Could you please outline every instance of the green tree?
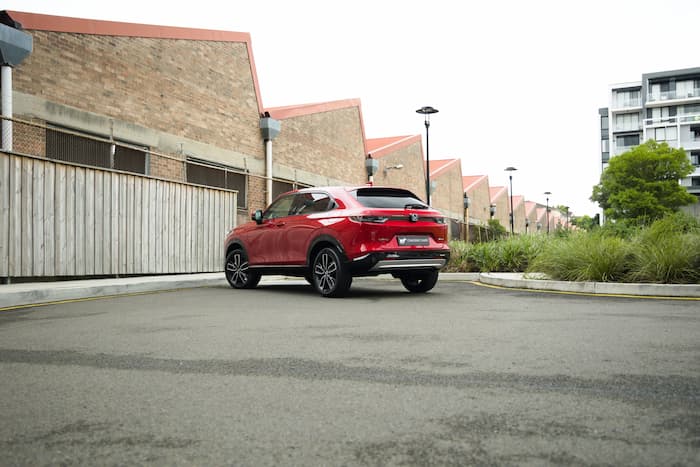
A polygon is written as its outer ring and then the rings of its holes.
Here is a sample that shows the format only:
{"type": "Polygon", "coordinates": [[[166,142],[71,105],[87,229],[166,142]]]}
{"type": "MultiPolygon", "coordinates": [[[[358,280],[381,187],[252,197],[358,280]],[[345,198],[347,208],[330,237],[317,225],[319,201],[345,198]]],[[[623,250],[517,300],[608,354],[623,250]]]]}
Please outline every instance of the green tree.
{"type": "Polygon", "coordinates": [[[666,144],[650,140],[621,155],[611,158],[608,166],[602,173],[599,184],[594,186],[591,200],[598,203],[608,218],[614,220],[624,220],[637,224],[647,224],[672,212],[678,211],[679,207],[693,203],[696,199],[679,184],[679,180],[693,172],[693,168],[684,150],[671,148],[666,144]]]}
{"type": "Polygon", "coordinates": [[[594,217],[588,215],[578,216],[574,216],[571,221],[571,224],[576,226],[581,229],[588,231],[591,231],[599,226],[599,217],[597,213],[594,217]]]}
{"type": "Polygon", "coordinates": [[[505,237],[507,234],[506,228],[502,226],[500,222],[496,219],[490,219],[488,222],[489,229],[491,233],[492,239],[495,240],[505,237]]]}

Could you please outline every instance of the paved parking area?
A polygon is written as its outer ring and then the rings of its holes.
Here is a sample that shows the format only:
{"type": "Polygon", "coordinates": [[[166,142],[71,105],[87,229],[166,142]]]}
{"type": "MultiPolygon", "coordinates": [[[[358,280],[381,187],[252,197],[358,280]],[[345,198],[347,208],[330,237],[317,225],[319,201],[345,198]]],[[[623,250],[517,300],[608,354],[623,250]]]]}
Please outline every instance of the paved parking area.
{"type": "Polygon", "coordinates": [[[700,319],[696,302],[568,295],[491,288],[465,283],[441,282],[431,294],[409,295],[397,281],[357,279],[347,299],[322,299],[300,280],[269,284],[250,291],[235,291],[223,286],[59,304],[0,313],[0,447],[7,465],[71,464],[240,465],[699,465],[700,461],[700,319]]]}

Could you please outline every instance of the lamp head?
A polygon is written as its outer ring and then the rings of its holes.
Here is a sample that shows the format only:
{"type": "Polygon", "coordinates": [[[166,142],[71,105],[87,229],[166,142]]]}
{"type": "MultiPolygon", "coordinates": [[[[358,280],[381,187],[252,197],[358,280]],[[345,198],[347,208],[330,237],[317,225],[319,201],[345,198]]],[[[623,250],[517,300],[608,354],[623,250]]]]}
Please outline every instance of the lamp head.
{"type": "Polygon", "coordinates": [[[425,106],[415,111],[418,113],[424,115],[426,124],[429,124],[430,116],[432,114],[440,112],[436,109],[432,107],[428,106],[425,106]]]}

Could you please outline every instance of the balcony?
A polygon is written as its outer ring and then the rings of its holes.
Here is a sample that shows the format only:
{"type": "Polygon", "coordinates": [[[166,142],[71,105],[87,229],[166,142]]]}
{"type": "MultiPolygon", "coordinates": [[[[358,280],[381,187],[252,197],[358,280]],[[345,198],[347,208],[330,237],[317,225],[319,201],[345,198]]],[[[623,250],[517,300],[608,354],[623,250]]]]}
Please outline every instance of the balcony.
{"type": "Polygon", "coordinates": [[[640,124],[615,124],[613,130],[615,132],[626,132],[639,131],[643,129],[643,126],[640,124]]]}
{"type": "Polygon", "coordinates": [[[624,153],[638,146],[638,143],[634,145],[624,146],[620,145],[616,145],[614,148],[614,155],[619,155],[624,153]]]}
{"type": "Polygon", "coordinates": [[[667,117],[645,118],[643,121],[643,127],[658,126],[666,126],[669,124],[674,124],[679,123],[681,124],[696,123],[700,124],[700,114],[684,114],[671,117],[667,117]]]}
{"type": "Polygon", "coordinates": [[[696,150],[700,149],[700,137],[693,137],[691,133],[691,136],[683,135],[680,141],[680,147],[688,151],[692,150],[696,150]]]}
{"type": "Polygon", "coordinates": [[[642,104],[640,96],[636,98],[614,98],[612,105],[612,111],[627,110],[637,108],[641,108],[642,104]]]}
{"type": "Polygon", "coordinates": [[[691,91],[687,92],[668,91],[657,93],[651,93],[647,95],[647,103],[665,102],[670,100],[691,99],[700,98],[700,88],[695,88],[691,91]]]}

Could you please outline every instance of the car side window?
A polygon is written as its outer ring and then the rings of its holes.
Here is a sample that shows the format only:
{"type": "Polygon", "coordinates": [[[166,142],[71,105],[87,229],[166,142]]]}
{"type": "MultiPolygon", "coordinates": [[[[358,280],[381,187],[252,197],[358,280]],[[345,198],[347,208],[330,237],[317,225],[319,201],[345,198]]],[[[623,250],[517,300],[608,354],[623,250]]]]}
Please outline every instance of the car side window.
{"type": "Polygon", "coordinates": [[[296,195],[291,211],[291,215],[306,215],[314,213],[329,211],[335,204],[328,194],[324,193],[301,193],[296,195]]]}
{"type": "Polygon", "coordinates": [[[292,203],[295,197],[294,195],[288,195],[278,199],[271,204],[263,214],[263,220],[273,219],[288,216],[290,213],[290,208],[292,207],[292,203]]]}

